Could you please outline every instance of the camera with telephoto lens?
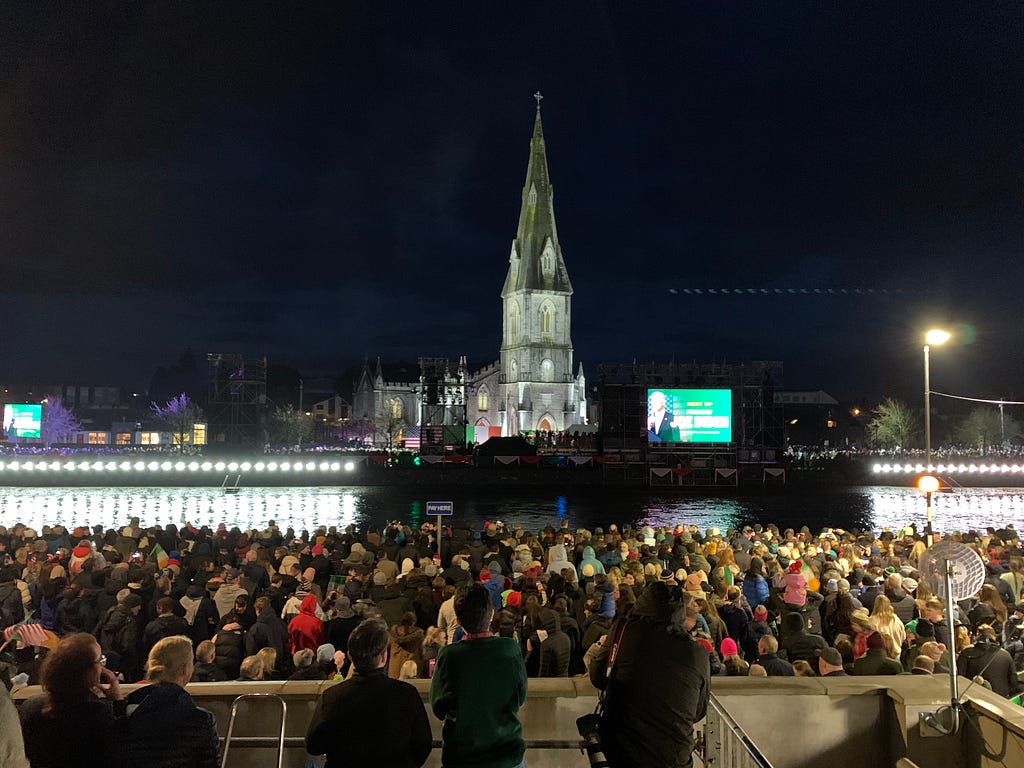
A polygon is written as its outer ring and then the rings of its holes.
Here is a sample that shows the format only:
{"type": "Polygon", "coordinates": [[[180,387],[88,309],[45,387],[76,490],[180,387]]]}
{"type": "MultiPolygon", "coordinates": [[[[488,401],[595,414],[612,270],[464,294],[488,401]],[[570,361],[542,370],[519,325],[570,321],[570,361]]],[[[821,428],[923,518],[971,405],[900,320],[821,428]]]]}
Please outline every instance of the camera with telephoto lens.
{"type": "Polygon", "coordinates": [[[599,731],[600,717],[596,714],[593,713],[579,717],[576,721],[578,731],[582,739],[581,750],[586,752],[591,768],[609,768],[610,764],[604,754],[599,731]]]}

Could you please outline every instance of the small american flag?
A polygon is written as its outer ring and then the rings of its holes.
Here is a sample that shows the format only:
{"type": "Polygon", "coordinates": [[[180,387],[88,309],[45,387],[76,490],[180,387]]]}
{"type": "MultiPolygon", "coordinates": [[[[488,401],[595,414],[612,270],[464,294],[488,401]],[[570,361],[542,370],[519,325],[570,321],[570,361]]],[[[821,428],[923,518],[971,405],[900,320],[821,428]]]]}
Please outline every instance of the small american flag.
{"type": "Polygon", "coordinates": [[[29,645],[42,645],[48,641],[49,637],[45,629],[41,623],[31,622],[18,624],[4,630],[3,635],[4,641],[9,641],[16,632],[20,638],[19,647],[25,647],[29,645]]]}

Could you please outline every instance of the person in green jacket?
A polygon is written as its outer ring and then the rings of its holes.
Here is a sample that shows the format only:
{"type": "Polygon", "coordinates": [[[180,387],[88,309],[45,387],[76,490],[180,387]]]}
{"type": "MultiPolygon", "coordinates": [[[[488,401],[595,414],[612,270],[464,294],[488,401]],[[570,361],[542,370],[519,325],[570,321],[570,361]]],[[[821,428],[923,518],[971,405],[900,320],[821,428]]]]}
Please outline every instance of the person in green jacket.
{"type": "Polygon", "coordinates": [[[525,748],[518,711],[526,699],[527,675],[520,648],[516,640],[494,636],[490,630],[494,613],[489,592],[479,584],[461,586],[455,597],[455,615],[465,634],[461,640],[443,647],[438,654],[430,691],[430,704],[435,715],[443,721],[442,768],[518,768],[526,765],[524,758],[525,748]]]}

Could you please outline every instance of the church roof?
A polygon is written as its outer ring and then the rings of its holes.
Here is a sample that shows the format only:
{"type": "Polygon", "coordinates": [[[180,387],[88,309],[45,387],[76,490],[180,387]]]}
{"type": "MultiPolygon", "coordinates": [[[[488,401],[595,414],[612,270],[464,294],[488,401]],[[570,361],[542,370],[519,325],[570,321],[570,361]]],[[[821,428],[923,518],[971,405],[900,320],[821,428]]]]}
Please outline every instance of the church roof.
{"type": "Polygon", "coordinates": [[[509,270],[502,293],[503,297],[514,291],[540,290],[571,294],[573,291],[563,259],[556,228],[553,206],[553,188],[550,182],[540,108],[540,95],[536,94],[538,101],[525,184],[522,193],[521,209],[516,236],[511,249],[509,270]],[[545,270],[542,261],[546,251],[553,267],[545,270]]]}

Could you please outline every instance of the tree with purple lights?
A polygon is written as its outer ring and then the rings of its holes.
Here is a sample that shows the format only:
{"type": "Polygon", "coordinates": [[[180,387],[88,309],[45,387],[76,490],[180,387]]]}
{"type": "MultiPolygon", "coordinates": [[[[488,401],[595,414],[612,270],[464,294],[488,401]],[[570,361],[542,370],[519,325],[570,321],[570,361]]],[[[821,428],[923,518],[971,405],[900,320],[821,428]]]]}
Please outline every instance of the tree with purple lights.
{"type": "Polygon", "coordinates": [[[186,394],[182,393],[172,398],[163,406],[159,405],[155,402],[151,403],[151,412],[156,423],[172,433],[174,441],[183,453],[186,442],[190,442],[196,423],[201,422],[203,418],[203,413],[200,407],[190,398],[186,394]]]}
{"type": "Polygon", "coordinates": [[[81,429],[81,425],[71,410],[66,407],[60,400],[51,396],[44,400],[42,409],[41,432],[45,447],[49,447],[51,443],[67,443],[72,441],[73,434],[81,429]]]}

